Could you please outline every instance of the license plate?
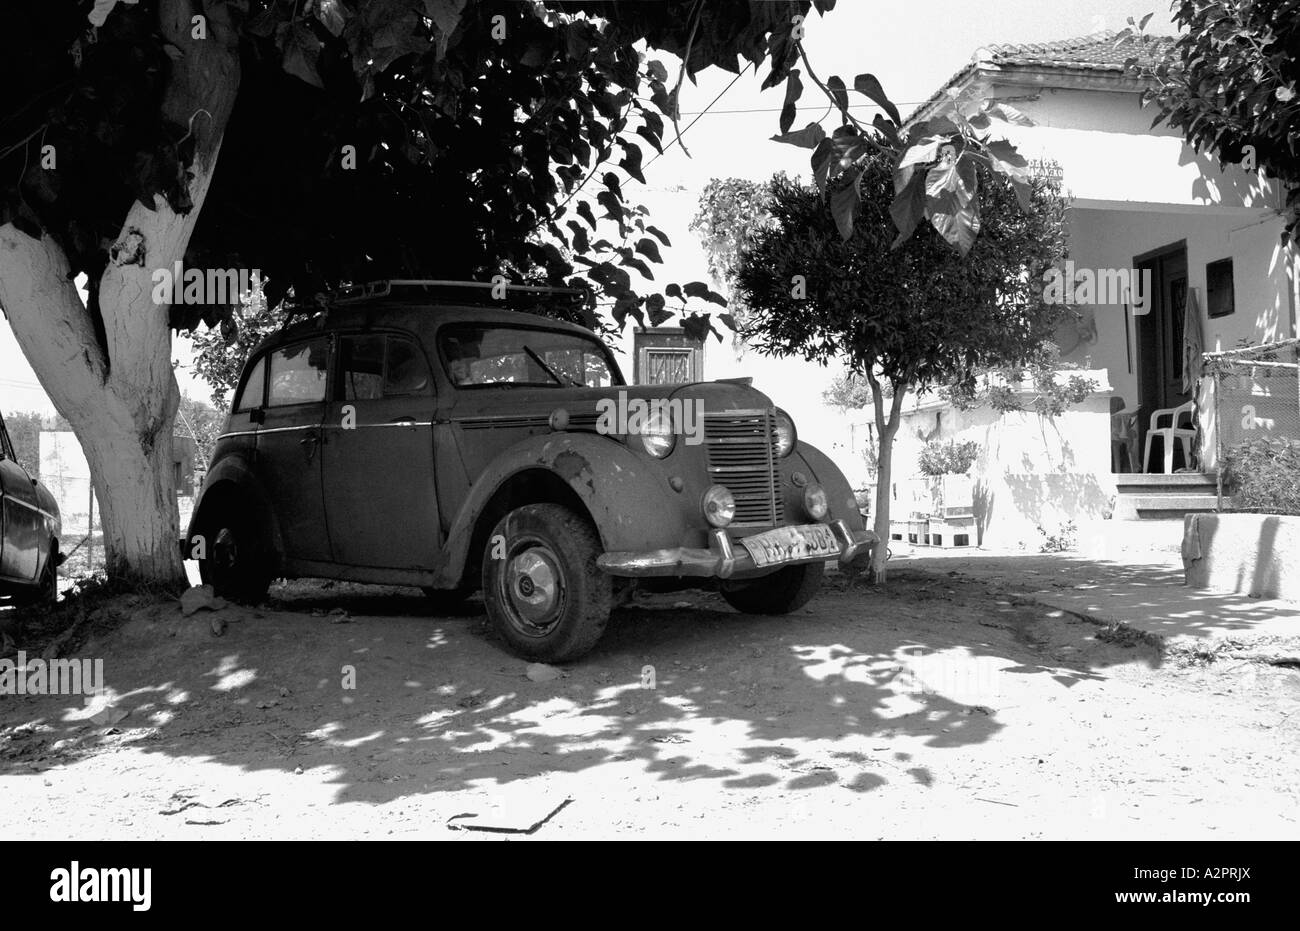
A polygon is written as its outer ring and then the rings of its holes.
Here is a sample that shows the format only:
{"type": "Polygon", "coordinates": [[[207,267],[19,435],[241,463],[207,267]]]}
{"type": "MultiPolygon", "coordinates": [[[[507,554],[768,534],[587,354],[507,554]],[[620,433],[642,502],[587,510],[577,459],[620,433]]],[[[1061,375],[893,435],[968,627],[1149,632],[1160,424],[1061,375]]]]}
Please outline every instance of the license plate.
{"type": "Polygon", "coordinates": [[[780,527],[744,538],[739,542],[750,554],[757,566],[764,567],[818,557],[830,558],[838,555],[840,551],[839,544],[829,527],[820,524],[780,527]]]}

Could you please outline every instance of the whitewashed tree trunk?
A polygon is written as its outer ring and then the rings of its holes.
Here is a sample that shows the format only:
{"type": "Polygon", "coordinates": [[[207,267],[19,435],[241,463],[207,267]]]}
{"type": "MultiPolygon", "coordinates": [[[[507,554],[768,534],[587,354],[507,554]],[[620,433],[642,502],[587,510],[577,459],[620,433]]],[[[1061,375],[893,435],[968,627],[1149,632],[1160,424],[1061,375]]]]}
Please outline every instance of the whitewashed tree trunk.
{"type": "Polygon", "coordinates": [[[880,541],[873,550],[870,565],[870,574],[873,581],[878,584],[887,581],[888,546],[890,539],[890,517],[893,443],[899,426],[904,389],[896,385],[890,405],[890,413],[886,416],[882,386],[874,376],[869,376],[869,382],[871,386],[879,446],[878,455],[878,472],[873,529],[880,541]]]}
{"type": "Polygon", "coordinates": [[[183,579],[174,483],[172,433],[179,395],[172,369],[168,305],[153,303],[153,271],[171,268],[183,258],[209,186],[239,82],[238,42],[224,6],[213,6],[201,25],[201,38],[191,0],[165,0],[160,13],[160,29],[167,40],[183,51],[174,64],[163,106],[163,116],[191,130],[198,143],[189,192],[194,208],[186,215],[177,214],[159,196],[151,207],[137,202],[130,208],[97,288],[104,341],[97,338],[92,317],[72,282],[67,257],[49,234],[36,240],[7,223],[0,227],[0,299],[19,344],[56,408],[70,423],[86,454],[101,511],[109,575],[137,582],[178,583],[183,579]]]}

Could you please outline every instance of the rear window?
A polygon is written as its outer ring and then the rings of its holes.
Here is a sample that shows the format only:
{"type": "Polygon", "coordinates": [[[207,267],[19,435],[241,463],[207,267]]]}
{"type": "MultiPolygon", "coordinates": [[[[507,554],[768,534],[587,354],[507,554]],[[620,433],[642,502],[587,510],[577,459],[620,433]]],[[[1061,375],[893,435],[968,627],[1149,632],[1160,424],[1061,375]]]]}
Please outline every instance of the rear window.
{"type": "Polygon", "coordinates": [[[465,325],[446,328],[441,334],[439,344],[451,381],[458,386],[511,385],[605,387],[621,383],[606,347],[596,339],[559,331],[513,327],[465,325]]]}

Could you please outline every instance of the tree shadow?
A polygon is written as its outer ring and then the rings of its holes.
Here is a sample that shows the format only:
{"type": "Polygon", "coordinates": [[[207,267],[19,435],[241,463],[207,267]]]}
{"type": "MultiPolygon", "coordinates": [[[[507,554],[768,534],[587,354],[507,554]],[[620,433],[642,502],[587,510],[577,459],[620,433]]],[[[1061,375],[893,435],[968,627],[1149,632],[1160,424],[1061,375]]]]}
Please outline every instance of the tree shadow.
{"type": "Polygon", "coordinates": [[[543,774],[583,774],[610,763],[632,764],[666,784],[708,779],[730,791],[772,786],[794,791],[838,786],[865,793],[895,781],[929,786],[934,776],[902,754],[865,753],[860,745],[909,738],[943,751],[985,743],[1008,726],[963,683],[944,680],[956,663],[986,662],[989,673],[1048,677],[1064,687],[1097,675],[1087,655],[1046,659],[1029,632],[1044,612],[1034,605],[990,604],[982,586],[905,579],[887,590],[853,588],[840,576],[828,582],[820,607],[788,617],[753,617],[732,612],[716,594],[654,596],[617,612],[597,649],[552,682],[525,679],[525,662],[507,654],[490,634],[478,603],[452,619],[395,614],[420,603],[417,595],[307,590],[252,612],[230,607],[226,636],[213,638],[206,612],[187,619],[165,605],[142,613],[120,629],[83,647],[81,655],[102,657],[116,708],[129,714],[110,725],[86,720],[76,698],[0,698],[0,774],[35,773],[125,745],[162,758],[216,762],[241,773],[329,768],[334,802],[386,803],[398,798],[502,787],[543,774]],[[350,614],[320,617],[312,612],[342,605],[350,614]],[[971,612],[987,612],[989,623],[971,626],[971,612]],[[25,737],[15,738],[17,723],[27,722],[25,737]]]}

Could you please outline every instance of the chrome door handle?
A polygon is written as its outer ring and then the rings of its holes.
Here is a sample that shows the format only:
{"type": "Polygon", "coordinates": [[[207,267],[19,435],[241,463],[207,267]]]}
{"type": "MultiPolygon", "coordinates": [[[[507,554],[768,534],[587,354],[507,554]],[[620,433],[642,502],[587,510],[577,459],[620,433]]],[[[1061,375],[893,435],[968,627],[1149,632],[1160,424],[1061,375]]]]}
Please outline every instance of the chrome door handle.
{"type": "Polygon", "coordinates": [[[388,423],[395,425],[403,425],[413,427],[416,425],[416,418],[409,416],[405,416],[390,420],[388,423]]]}

